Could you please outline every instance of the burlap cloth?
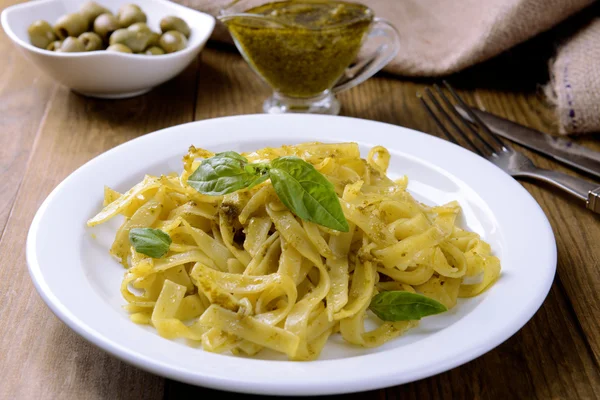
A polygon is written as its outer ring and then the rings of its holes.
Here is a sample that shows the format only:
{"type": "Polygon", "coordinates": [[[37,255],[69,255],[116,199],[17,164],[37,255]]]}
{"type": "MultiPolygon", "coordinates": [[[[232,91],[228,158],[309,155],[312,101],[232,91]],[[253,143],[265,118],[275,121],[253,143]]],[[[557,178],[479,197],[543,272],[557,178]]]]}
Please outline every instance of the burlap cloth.
{"type": "MultiPolygon", "coordinates": [[[[447,75],[488,59],[556,25],[575,13],[592,4],[594,0],[358,0],[373,9],[376,15],[392,22],[398,30],[402,39],[402,49],[397,56],[385,69],[392,73],[408,76],[440,76],[447,75]]],[[[594,18],[558,47],[555,58],[550,64],[551,81],[548,85],[546,92],[555,106],[562,133],[578,133],[600,131],[600,18],[594,18]]],[[[174,0],[184,5],[217,15],[221,7],[232,0],[174,0]]],[[[230,36],[220,24],[212,37],[217,40],[230,41],[230,36]]]]}

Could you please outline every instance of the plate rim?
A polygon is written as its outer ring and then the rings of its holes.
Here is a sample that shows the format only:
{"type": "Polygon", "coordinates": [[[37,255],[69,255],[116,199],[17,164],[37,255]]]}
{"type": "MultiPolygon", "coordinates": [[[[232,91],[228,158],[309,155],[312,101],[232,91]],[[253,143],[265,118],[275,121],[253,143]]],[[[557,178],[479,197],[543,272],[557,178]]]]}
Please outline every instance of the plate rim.
{"type": "MultiPolygon", "coordinates": [[[[533,301],[536,304],[525,312],[521,312],[519,322],[513,325],[510,329],[491,335],[485,345],[477,349],[464,352],[461,357],[444,360],[424,371],[416,371],[400,379],[391,372],[371,382],[349,382],[339,383],[328,381],[316,384],[308,388],[303,385],[277,384],[266,386],[260,382],[244,382],[231,377],[215,376],[198,376],[186,370],[163,364],[160,360],[156,360],[130,351],[109,338],[104,337],[93,331],[61,304],[44,279],[36,251],[39,224],[49,206],[54,198],[74,175],[96,163],[101,162],[107,154],[120,151],[124,148],[137,145],[186,126],[199,125],[209,121],[240,119],[261,119],[268,118],[301,119],[305,118],[332,119],[345,119],[384,125],[403,131],[428,137],[480,158],[496,169],[501,170],[490,162],[459,146],[432,135],[412,129],[383,122],[343,116],[303,115],[286,115],[245,114],[190,122],[161,129],[132,139],[110,149],[92,158],[72,172],[53,189],[36,212],[27,235],[26,250],[26,257],[29,273],[37,292],[55,315],[68,326],[89,342],[129,364],[158,375],[179,381],[210,388],[234,392],[277,395],[317,395],[338,394],[370,390],[393,386],[429,377],[462,365],[490,351],[511,337],[523,327],[540,308],[547,296],[556,273],[557,251],[554,233],[545,214],[535,199],[515,180],[511,178],[524,194],[530,198],[544,224],[544,230],[547,236],[549,261],[548,271],[533,301]]],[[[322,364],[340,362],[339,358],[332,360],[316,360],[309,363],[322,364]]],[[[257,365],[274,361],[243,359],[257,365]]],[[[291,361],[276,361],[276,363],[299,363],[291,361]]],[[[358,358],[374,356],[370,354],[353,357],[358,358]]]]}

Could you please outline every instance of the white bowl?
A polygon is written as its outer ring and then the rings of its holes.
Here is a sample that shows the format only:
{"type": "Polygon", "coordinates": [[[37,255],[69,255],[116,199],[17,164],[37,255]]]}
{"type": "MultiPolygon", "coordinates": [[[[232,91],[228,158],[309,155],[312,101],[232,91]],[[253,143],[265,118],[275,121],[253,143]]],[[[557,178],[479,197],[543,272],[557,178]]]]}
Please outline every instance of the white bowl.
{"type": "MultiPolygon", "coordinates": [[[[30,44],[26,28],[33,22],[42,18],[52,24],[62,15],[78,11],[84,0],[38,0],[8,7],[1,13],[1,21],[4,31],[29,59],[48,75],[73,90],[87,96],[103,98],[124,98],[139,95],[172,78],[186,68],[202,49],[214,29],[215,19],[208,14],[196,11],[165,0],[146,0],[138,2],[148,17],[148,25],[155,31],[160,32],[159,23],[161,18],[168,15],[175,15],[185,20],[191,28],[191,34],[186,48],[178,52],[157,56],[142,55],[101,51],[74,53],[66,53],[54,52],[37,48],[30,44]]],[[[96,0],[115,14],[121,5],[134,2],[136,0],[96,0]]]]}

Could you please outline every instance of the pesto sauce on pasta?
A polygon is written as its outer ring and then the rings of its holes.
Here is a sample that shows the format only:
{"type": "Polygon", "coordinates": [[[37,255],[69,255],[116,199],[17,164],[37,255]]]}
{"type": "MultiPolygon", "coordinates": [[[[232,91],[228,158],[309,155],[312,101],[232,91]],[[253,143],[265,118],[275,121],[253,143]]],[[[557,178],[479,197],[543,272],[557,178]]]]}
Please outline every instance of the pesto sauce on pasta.
{"type": "Polygon", "coordinates": [[[266,162],[285,155],[297,156],[310,163],[333,184],[350,228],[348,232],[339,232],[298,218],[280,202],[269,181],[223,196],[203,196],[187,184],[187,179],[203,159],[214,156],[213,152],[193,147],[183,159],[183,172],[160,176],[149,176],[123,194],[106,187],[103,211],[88,221],[89,226],[100,224],[118,215],[125,216],[110,251],[127,269],[120,288],[132,321],[153,326],[165,338],[185,338],[201,345],[204,350],[254,356],[266,347],[284,354],[291,360],[309,360],[317,358],[331,335],[339,333],[350,344],[368,347],[379,346],[416,326],[418,321],[382,321],[367,311],[372,298],[380,292],[397,290],[422,293],[449,308],[456,306],[457,298],[476,296],[492,284],[500,275],[500,262],[492,253],[489,245],[476,234],[455,225],[461,207],[455,202],[437,206],[427,206],[416,201],[406,189],[407,177],[392,181],[386,174],[391,156],[385,147],[375,146],[363,160],[355,143],[324,144],[307,143],[241,153],[251,162],[266,162]],[[162,258],[152,258],[136,252],[127,238],[132,228],[158,228],[173,239],[168,251],[162,258]],[[365,327],[365,317],[374,320],[378,327],[368,331],[365,327]]]}

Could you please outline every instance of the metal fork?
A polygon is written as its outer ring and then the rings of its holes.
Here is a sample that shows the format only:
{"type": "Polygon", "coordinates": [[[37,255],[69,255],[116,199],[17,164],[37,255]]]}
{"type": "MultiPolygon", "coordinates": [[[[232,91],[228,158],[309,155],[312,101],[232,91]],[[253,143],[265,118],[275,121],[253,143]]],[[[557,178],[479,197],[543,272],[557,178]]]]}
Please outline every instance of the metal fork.
{"type": "Polygon", "coordinates": [[[450,100],[438,85],[432,85],[437,95],[429,88],[425,88],[425,95],[417,94],[425,108],[447,139],[466,148],[459,140],[466,142],[471,150],[488,160],[513,177],[527,177],[546,182],[565,191],[585,203],[586,207],[596,213],[600,213],[600,185],[556,171],[548,170],[536,167],[528,157],[514,150],[492,133],[489,129],[471,110],[446,81],[442,82],[454,100],[466,110],[479,129],[477,129],[459,114],[450,100]],[[447,122],[451,129],[447,128],[443,121],[447,122]],[[466,132],[472,132],[471,136],[466,132]]]}

